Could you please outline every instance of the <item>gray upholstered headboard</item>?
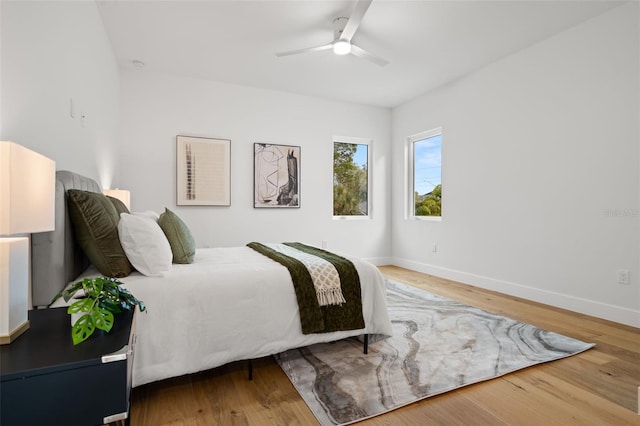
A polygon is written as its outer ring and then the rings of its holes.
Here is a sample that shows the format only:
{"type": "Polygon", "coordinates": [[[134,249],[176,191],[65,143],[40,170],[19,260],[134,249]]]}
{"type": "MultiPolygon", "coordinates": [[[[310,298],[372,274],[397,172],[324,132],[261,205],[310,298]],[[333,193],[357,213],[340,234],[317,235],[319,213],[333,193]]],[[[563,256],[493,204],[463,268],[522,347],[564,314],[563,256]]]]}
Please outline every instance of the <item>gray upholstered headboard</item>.
{"type": "Polygon", "coordinates": [[[72,225],[68,216],[66,191],[70,189],[77,189],[95,192],[102,192],[100,185],[94,180],[69,171],[56,171],[55,230],[50,232],[33,234],[31,238],[32,260],[32,303],[34,307],[48,306],[54,296],[79,275],[89,266],[89,261],[82,250],[75,241],[72,225]]]}

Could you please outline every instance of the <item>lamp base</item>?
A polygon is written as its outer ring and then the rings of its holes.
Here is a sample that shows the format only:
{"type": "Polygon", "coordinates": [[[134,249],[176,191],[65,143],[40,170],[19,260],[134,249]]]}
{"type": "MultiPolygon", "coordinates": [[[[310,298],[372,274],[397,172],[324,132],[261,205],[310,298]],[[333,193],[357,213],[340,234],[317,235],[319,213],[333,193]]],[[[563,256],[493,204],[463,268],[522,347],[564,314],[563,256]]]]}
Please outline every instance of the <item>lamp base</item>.
{"type": "Polygon", "coordinates": [[[29,329],[30,323],[27,321],[17,327],[7,335],[0,335],[0,345],[9,344],[16,339],[22,334],[29,329]]]}

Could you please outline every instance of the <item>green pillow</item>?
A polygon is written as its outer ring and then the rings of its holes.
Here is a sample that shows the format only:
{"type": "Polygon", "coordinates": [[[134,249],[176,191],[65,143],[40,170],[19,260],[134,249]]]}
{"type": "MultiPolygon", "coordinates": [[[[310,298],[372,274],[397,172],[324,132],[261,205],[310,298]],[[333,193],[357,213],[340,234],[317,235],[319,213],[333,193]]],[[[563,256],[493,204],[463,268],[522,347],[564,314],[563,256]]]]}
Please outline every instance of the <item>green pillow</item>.
{"type": "Polygon", "coordinates": [[[121,213],[125,213],[129,214],[130,212],[126,205],[120,200],[114,197],[108,196],[106,197],[111,201],[115,208],[117,212],[119,218],[121,213]]]}
{"type": "Polygon", "coordinates": [[[186,264],[193,262],[195,254],[195,242],[189,229],[185,223],[174,213],[165,207],[165,211],[161,214],[158,220],[159,225],[165,234],[170,245],[173,256],[173,263],[186,264]]]}
{"type": "Polygon", "coordinates": [[[76,240],[91,262],[103,276],[121,278],[130,274],[133,269],[120,243],[117,229],[119,214],[111,200],[106,196],[100,193],[78,190],[67,190],[67,202],[70,219],[75,233],[76,240]]]}

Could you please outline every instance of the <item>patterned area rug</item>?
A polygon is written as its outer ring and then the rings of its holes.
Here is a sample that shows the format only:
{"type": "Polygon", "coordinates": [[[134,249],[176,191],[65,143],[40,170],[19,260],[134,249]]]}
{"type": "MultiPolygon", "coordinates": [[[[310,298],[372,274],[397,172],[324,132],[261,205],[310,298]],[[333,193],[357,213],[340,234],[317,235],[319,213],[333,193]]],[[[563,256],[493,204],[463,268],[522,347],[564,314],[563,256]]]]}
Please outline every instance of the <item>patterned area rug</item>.
{"type": "Polygon", "coordinates": [[[369,345],[369,355],[363,354],[361,342],[352,339],[291,350],[275,356],[276,360],[322,425],[344,425],[382,414],[419,400],[471,384],[491,379],[530,366],[567,357],[589,349],[593,345],[472,307],[393,281],[387,281],[388,308],[394,329],[394,336],[369,345]]]}

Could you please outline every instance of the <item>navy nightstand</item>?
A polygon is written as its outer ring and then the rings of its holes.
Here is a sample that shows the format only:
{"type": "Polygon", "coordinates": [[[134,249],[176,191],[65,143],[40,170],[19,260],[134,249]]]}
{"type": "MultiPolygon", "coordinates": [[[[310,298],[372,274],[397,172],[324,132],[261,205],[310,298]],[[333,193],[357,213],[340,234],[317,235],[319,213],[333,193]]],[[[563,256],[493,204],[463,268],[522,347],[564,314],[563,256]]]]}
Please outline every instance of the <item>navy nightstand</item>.
{"type": "Polygon", "coordinates": [[[76,346],[72,343],[70,318],[64,307],[29,311],[30,329],[11,344],[0,346],[0,423],[7,426],[18,425],[60,424],[69,425],[98,425],[123,420],[128,424],[129,416],[132,370],[135,339],[135,311],[127,311],[117,315],[112,330],[108,333],[97,330],[90,338],[76,346]]]}

